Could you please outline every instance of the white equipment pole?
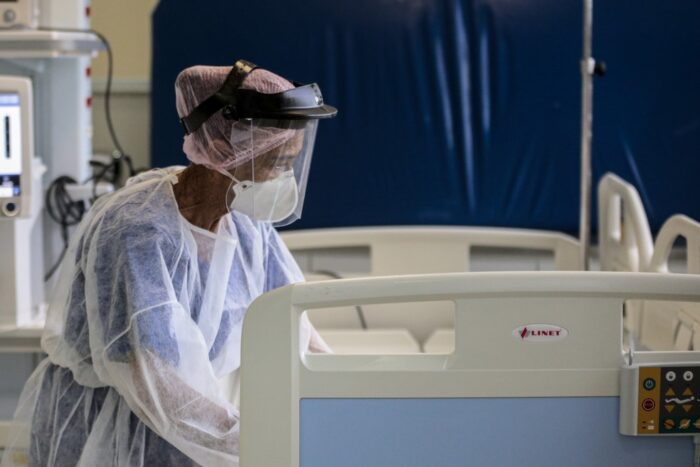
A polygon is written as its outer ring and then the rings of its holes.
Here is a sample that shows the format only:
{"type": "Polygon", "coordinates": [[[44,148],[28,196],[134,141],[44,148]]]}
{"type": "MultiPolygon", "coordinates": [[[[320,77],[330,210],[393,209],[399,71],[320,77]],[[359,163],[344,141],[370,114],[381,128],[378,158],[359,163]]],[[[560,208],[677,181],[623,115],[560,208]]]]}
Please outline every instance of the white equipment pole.
{"type": "Polygon", "coordinates": [[[585,271],[589,269],[590,236],[591,225],[591,164],[592,124],[593,96],[593,76],[596,71],[596,63],[592,56],[592,36],[593,0],[584,0],[583,25],[583,57],[581,63],[582,89],[581,147],[580,214],[579,236],[581,245],[581,265],[585,271]]]}

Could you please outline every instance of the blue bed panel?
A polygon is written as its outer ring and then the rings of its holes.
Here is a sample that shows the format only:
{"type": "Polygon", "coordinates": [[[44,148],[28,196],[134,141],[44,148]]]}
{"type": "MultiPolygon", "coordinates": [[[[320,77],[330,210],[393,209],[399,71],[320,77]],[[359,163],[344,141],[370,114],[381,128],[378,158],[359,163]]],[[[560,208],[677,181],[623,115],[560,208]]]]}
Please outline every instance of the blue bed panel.
{"type": "Polygon", "coordinates": [[[461,399],[306,399],[301,401],[300,443],[301,467],[438,467],[650,467],[691,466],[693,459],[692,437],[674,438],[628,437],[618,434],[619,398],[465,398],[461,399]]]}

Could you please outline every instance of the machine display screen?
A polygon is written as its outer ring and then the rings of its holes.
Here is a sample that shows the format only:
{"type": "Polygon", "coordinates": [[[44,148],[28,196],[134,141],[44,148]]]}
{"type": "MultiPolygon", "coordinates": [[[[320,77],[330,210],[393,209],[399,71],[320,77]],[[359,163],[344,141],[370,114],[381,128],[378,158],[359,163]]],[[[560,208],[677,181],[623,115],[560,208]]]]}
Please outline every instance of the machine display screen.
{"type": "Polygon", "coordinates": [[[20,99],[18,93],[4,93],[0,91],[0,198],[16,197],[21,195],[20,177],[22,172],[22,155],[21,132],[20,109],[20,99]]]}

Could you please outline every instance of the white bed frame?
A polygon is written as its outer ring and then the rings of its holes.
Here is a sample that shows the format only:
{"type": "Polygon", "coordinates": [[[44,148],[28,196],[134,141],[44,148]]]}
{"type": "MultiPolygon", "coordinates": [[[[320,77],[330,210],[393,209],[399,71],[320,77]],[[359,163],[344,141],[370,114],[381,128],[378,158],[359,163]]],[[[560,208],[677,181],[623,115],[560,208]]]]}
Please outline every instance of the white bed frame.
{"type": "MultiPolygon", "coordinates": [[[[674,243],[679,237],[685,237],[687,244],[687,273],[700,275],[700,224],[684,215],[675,215],[668,219],[661,228],[654,243],[644,208],[637,190],[630,184],[613,174],[608,173],[601,180],[598,187],[599,215],[599,242],[601,269],[607,271],[670,273],[668,264],[674,243]]],[[[700,348],[700,310],[695,303],[666,303],[631,301],[626,306],[625,326],[638,346],[652,350],[687,350],[691,348],[700,348]]]]}
{"type": "MultiPolygon", "coordinates": [[[[641,305],[639,319],[639,342],[645,348],[662,351],[700,349],[700,306],[696,303],[644,301],[641,305]]],[[[652,257],[644,271],[669,274],[669,258],[675,241],[681,237],[685,238],[687,246],[687,274],[700,274],[700,224],[684,215],[675,215],[668,219],[661,228],[657,236],[652,257]]]]}
{"type": "MultiPolygon", "coordinates": [[[[327,229],[286,232],[281,236],[289,249],[295,254],[316,250],[355,248],[369,248],[370,270],[364,276],[378,276],[462,272],[470,272],[470,254],[473,248],[505,248],[547,252],[553,255],[555,269],[560,271],[581,270],[580,243],[574,238],[557,232],[515,229],[469,228],[465,227],[369,227],[365,228],[327,229]]],[[[371,306],[362,307],[368,329],[408,329],[419,342],[424,342],[436,329],[452,327],[454,314],[453,305],[446,303],[433,303],[429,313],[414,304],[371,306]]],[[[362,330],[355,308],[347,308],[331,313],[310,312],[311,321],[320,329],[362,330]]]]}
{"type": "MultiPolygon", "coordinates": [[[[252,304],[244,322],[242,345],[241,466],[246,467],[299,466],[299,434],[300,400],[304,398],[389,398],[619,396],[619,371],[626,358],[622,351],[622,311],[625,300],[634,299],[700,301],[700,277],[687,275],[574,272],[469,273],[356,279],[299,284],[276,290],[262,296],[252,304]],[[300,353],[299,332],[300,319],[305,310],[363,303],[421,302],[431,300],[451,300],[456,306],[456,337],[454,353],[449,355],[310,355],[300,353]],[[555,324],[568,330],[568,339],[544,344],[522,343],[512,334],[522,326],[542,323],[555,324]]],[[[694,361],[700,362],[700,353],[695,353],[694,361]]]]}
{"type": "MultiPolygon", "coordinates": [[[[598,185],[598,217],[599,225],[598,234],[600,266],[602,271],[637,272],[646,271],[654,251],[653,237],[642,201],[635,187],[612,173],[607,173],[601,179],[598,185]]],[[[634,346],[641,333],[643,304],[638,301],[629,301],[626,306],[624,325],[629,334],[629,343],[634,346]]]]}
{"type": "Polygon", "coordinates": [[[612,173],[606,173],[598,184],[598,191],[599,253],[601,270],[609,271],[635,272],[644,270],[648,265],[653,252],[653,242],[648,220],[641,199],[635,187],[612,173]]]}
{"type": "Polygon", "coordinates": [[[460,272],[469,271],[470,249],[478,247],[510,248],[553,252],[556,270],[580,270],[580,245],[575,238],[556,232],[519,229],[501,229],[470,227],[429,227],[407,226],[403,227],[368,227],[306,230],[286,232],[281,235],[285,243],[291,251],[345,248],[370,248],[371,276],[402,274],[460,272]]]}

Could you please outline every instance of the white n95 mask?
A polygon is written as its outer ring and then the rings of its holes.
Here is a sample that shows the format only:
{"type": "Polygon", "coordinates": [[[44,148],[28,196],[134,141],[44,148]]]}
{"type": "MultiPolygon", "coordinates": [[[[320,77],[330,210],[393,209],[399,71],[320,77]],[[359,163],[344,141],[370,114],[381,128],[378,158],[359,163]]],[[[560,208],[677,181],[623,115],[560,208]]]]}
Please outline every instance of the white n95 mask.
{"type": "Polygon", "coordinates": [[[243,181],[236,181],[233,187],[234,198],[230,205],[230,209],[235,210],[248,216],[253,219],[262,221],[279,222],[287,218],[295,211],[298,201],[298,188],[293,170],[287,170],[274,179],[261,182],[243,181]]]}

